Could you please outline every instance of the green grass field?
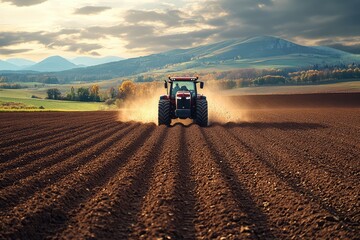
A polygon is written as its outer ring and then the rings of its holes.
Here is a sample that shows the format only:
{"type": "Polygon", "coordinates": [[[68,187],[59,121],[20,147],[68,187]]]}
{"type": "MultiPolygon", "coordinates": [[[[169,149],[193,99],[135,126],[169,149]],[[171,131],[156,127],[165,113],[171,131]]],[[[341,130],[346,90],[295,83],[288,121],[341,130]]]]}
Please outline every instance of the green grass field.
{"type": "MultiPolygon", "coordinates": [[[[22,103],[30,107],[32,106],[38,108],[36,109],[29,109],[29,111],[74,111],[90,111],[103,110],[105,107],[103,103],[87,102],[83,102],[67,101],[57,100],[41,99],[31,98],[32,94],[40,97],[44,97],[46,95],[41,90],[23,89],[0,89],[0,103],[7,103],[9,102],[22,103]],[[45,109],[39,109],[41,106],[45,109]]],[[[13,111],[8,109],[0,108],[0,110],[13,111]]],[[[27,109],[13,109],[14,111],[25,110],[27,109]]]]}

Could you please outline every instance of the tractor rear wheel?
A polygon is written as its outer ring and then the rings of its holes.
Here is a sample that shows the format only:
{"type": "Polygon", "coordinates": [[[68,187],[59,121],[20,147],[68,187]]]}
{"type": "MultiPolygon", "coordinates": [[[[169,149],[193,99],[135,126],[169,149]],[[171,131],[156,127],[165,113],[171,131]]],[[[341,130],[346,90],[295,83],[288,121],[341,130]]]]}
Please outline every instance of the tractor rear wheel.
{"type": "Polygon", "coordinates": [[[199,126],[204,127],[206,127],[208,124],[208,106],[206,98],[201,100],[197,100],[196,107],[196,122],[199,126]]]}
{"type": "Polygon", "coordinates": [[[158,124],[159,126],[162,125],[170,126],[171,121],[170,112],[170,101],[168,100],[159,100],[158,109],[158,124]]]}

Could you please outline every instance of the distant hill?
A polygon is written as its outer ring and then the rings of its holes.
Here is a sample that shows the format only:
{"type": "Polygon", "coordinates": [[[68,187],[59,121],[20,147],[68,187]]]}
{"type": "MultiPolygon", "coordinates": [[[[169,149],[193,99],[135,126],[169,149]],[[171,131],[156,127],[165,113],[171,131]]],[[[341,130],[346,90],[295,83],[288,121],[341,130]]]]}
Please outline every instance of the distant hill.
{"type": "Polygon", "coordinates": [[[345,63],[360,62],[360,56],[327,47],[312,47],[299,45],[283,39],[269,36],[260,36],[243,40],[229,40],[188,49],[177,49],[157,54],[123,60],[100,65],[60,72],[56,74],[59,79],[75,79],[85,81],[89,81],[114,78],[148,72],[162,72],[162,73],[193,70],[200,71],[208,69],[213,70],[222,70],[238,68],[282,68],[289,67],[296,68],[310,66],[317,64],[321,65],[326,64],[340,64],[345,63]]]}
{"type": "Polygon", "coordinates": [[[77,57],[73,59],[69,59],[69,61],[77,65],[86,66],[91,66],[103,64],[111,62],[120,61],[125,59],[123,58],[114,56],[100,57],[102,58],[88,57],[84,56],[82,57],[77,57]]]}
{"type": "Polygon", "coordinates": [[[17,66],[13,64],[6,61],[0,60],[0,70],[18,70],[21,69],[17,66]]]}
{"type": "Polygon", "coordinates": [[[141,57],[132,58],[119,61],[112,61],[120,59],[98,58],[99,61],[111,60],[111,62],[92,66],[84,67],[84,65],[96,63],[94,58],[82,57],[76,58],[72,60],[75,64],[59,56],[51,57],[27,69],[36,71],[51,72],[62,82],[81,81],[90,81],[103,80],[145,73],[168,73],[186,71],[218,71],[242,68],[297,68],[308,67],[316,65],[336,65],[354,63],[360,63],[360,55],[351,54],[346,52],[329,47],[317,46],[318,47],[303,46],[280,38],[269,36],[259,36],[244,40],[234,39],[187,49],[177,49],[141,57]]]}
{"type": "Polygon", "coordinates": [[[25,70],[29,70],[43,72],[54,72],[67,70],[75,68],[79,67],[78,66],[62,57],[58,56],[52,56],[45,59],[40,62],[33,65],[29,67],[25,68],[25,70]]]}
{"type": "Polygon", "coordinates": [[[21,68],[29,67],[30,66],[36,64],[36,62],[26,59],[22,58],[9,58],[11,59],[7,59],[6,62],[8,62],[17,66],[21,68]]]}

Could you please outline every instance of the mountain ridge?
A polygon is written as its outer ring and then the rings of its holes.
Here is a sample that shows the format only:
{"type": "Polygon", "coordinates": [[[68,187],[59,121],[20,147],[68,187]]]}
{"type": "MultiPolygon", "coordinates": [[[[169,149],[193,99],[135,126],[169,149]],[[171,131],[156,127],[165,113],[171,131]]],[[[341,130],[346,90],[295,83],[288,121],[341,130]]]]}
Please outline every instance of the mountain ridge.
{"type": "Polygon", "coordinates": [[[34,71],[45,72],[62,71],[72,69],[78,67],[78,66],[72,63],[66,59],[60,56],[50,56],[35,64],[31,66],[24,69],[25,70],[30,70],[34,71]]]}
{"type": "Polygon", "coordinates": [[[245,39],[232,39],[191,48],[181,49],[175,49],[159,53],[112,62],[93,66],[77,67],[58,72],[51,73],[62,81],[70,81],[75,78],[79,81],[86,81],[105,80],[120,77],[156,72],[169,73],[183,71],[200,71],[206,69],[216,69],[218,70],[240,68],[287,68],[285,67],[299,68],[308,66],[325,64],[332,65],[356,62],[360,62],[360,56],[352,54],[339,50],[328,47],[316,46],[303,46],[277,37],[269,36],[259,36],[245,39]]]}

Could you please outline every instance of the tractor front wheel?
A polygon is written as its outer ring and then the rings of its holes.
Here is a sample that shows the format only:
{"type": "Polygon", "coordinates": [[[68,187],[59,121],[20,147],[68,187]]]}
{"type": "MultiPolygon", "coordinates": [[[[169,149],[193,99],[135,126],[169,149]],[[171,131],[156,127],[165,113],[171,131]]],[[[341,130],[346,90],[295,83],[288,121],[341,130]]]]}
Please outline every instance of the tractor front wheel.
{"type": "Polygon", "coordinates": [[[198,100],[196,104],[196,122],[198,125],[202,127],[206,127],[208,124],[208,107],[207,100],[205,99],[200,99],[202,100],[198,100]]]}
{"type": "Polygon", "coordinates": [[[158,124],[159,126],[162,125],[170,126],[171,121],[170,112],[170,101],[168,100],[159,100],[158,111],[158,124]]]}

